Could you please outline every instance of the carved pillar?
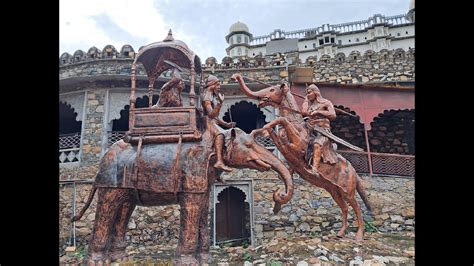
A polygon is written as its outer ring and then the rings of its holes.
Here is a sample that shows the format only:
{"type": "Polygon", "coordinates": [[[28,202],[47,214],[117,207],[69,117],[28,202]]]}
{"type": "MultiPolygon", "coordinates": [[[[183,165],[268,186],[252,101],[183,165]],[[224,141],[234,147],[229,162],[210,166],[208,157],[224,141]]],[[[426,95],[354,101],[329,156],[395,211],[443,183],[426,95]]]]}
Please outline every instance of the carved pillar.
{"type": "Polygon", "coordinates": [[[189,96],[190,106],[195,106],[195,87],[194,89],[195,83],[195,74],[196,76],[195,70],[194,57],[193,60],[191,62],[191,78],[190,91],[189,96]]]}
{"type": "Polygon", "coordinates": [[[131,75],[131,90],[130,99],[129,118],[129,131],[132,128],[134,119],[135,104],[135,100],[136,82],[136,64],[134,63],[132,64],[131,75]]]}

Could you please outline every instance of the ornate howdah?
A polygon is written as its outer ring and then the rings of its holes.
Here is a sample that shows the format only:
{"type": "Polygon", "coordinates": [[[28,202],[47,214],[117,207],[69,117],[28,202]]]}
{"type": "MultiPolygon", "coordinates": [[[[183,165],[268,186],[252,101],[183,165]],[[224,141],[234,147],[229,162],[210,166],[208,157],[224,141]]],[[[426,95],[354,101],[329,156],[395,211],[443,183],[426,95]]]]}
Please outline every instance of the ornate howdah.
{"type": "Polygon", "coordinates": [[[135,110],[135,118],[129,131],[124,138],[124,141],[134,144],[138,143],[141,136],[143,139],[143,143],[153,143],[178,142],[181,135],[183,141],[200,141],[202,137],[201,133],[197,127],[197,110],[193,105],[191,107],[175,107],[153,108],[141,108],[135,110]]]}

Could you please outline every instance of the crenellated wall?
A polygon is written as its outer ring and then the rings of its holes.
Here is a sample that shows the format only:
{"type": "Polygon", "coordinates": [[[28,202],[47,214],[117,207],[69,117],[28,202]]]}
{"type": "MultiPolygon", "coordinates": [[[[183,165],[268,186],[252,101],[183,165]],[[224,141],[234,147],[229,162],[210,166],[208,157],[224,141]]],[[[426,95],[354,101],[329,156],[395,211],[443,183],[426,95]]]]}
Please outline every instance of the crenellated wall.
{"type": "MultiPolygon", "coordinates": [[[[303,63],[297,57],[290,66],[309,66],[314,68],[313,81],[345,84],[393,81],[415,81],[414,63],[415,59],[415,49],[406,50],[400,49],[396,50],[383,50],[376,52],[370,50],[361,55],[359,51],[353,51],[349,54],[339,53],[333,57],[326,55],[319,58],[312,56],[308,57],[303,63]]],[[[228,57],[223,58],[221,64],[213,57],[207,58],[202,66],[205,76],[212,74],[220,78],[223,84],[228,84],[232,74],[239,72],[264,82],[276,82],[285,76],[286,66],[285,55],[279,53],[267,56],[245,57],[235,59],[228,57]]],[[[90,58],[78,61],[60,61],[60,80],[77,77],[87,77],[103,75],[130,75],[133,58],[103,57],[99,58],[90,58]]],[[[139,64],[137,75],[142,76],[146,75],[143,67],[139,64]]],[[[62,57],[68,58],[64,53],[62,57]]]]}

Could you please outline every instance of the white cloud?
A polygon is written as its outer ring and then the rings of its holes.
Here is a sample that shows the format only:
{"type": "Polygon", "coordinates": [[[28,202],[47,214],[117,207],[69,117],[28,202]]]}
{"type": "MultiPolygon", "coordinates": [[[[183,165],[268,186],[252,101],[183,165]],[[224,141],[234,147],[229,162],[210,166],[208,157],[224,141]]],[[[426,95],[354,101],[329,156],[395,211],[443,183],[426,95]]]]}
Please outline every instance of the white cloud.
{"type": "Polygon", "coordinates": [[[132,36],[147,40],[147,43],[138,44],[134,44],[132,40],[128,40],[135,50],[138,50],[139,46],[161,40],[166,36],[168,29],[164,21],[162,16],[153,4],[153,0],[130,1],[128,0],[103,0],[99,1],[91,0],[60,0],[60,55],[64,52],[74,53],[77,49],[86,50],[93,46],[102,49],[105,45],[110,44],[114,45],[116,49],[119,49],[125,44],[123,40],[117,40],[98,26],[92,17],[96,16],[105,15],[114,23],[132,36]]]}

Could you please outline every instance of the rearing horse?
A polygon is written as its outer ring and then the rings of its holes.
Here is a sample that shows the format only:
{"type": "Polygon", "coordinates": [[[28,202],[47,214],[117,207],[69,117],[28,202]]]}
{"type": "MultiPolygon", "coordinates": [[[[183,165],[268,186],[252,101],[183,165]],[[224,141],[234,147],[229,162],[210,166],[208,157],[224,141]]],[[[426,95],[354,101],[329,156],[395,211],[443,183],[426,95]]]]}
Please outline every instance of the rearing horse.
{"type": "Polygon", "coordinates": [[[356,235],[356,240],[359,241],[363,239],[364,233],[364,223],[361,209],[355,198],[355,191],[357,191],[369,211],[371,211],[371,207],[366,195],[364,186],[362,181],[349,161],[337,153],[337,162],[333,164],[326,163],[322,160],[318,169],[319,175],[313,174],[306,162],[305,157],[309,139],[309,129],[304,125],[304,121],[297,104],[287,85],[283,83],[280,87],[274,86],[267,87],[256,92],[249,90],[240,74],[233,74],[232,79],[237,80],[243,92],[250,98],[259,100],[258,106],[262,107],[270,105],[279,109],[280,117],[273,120],[260,129],[255,130],[250,134],[255,137],[257,134],[270,135],[279,151],[283,154],[289,165],[293,169],[305,180],[314,185],[323,188],[329,192],[342,211],[342,227],[336,236],[343,237],[348,226],[347,219],[348,208],[347,203],[354,209],[358,223],[358,229],[356,235]],[[285,130],[279,130],[278,136],[272,128],[277,125],[281,125],[285,130]]]}

